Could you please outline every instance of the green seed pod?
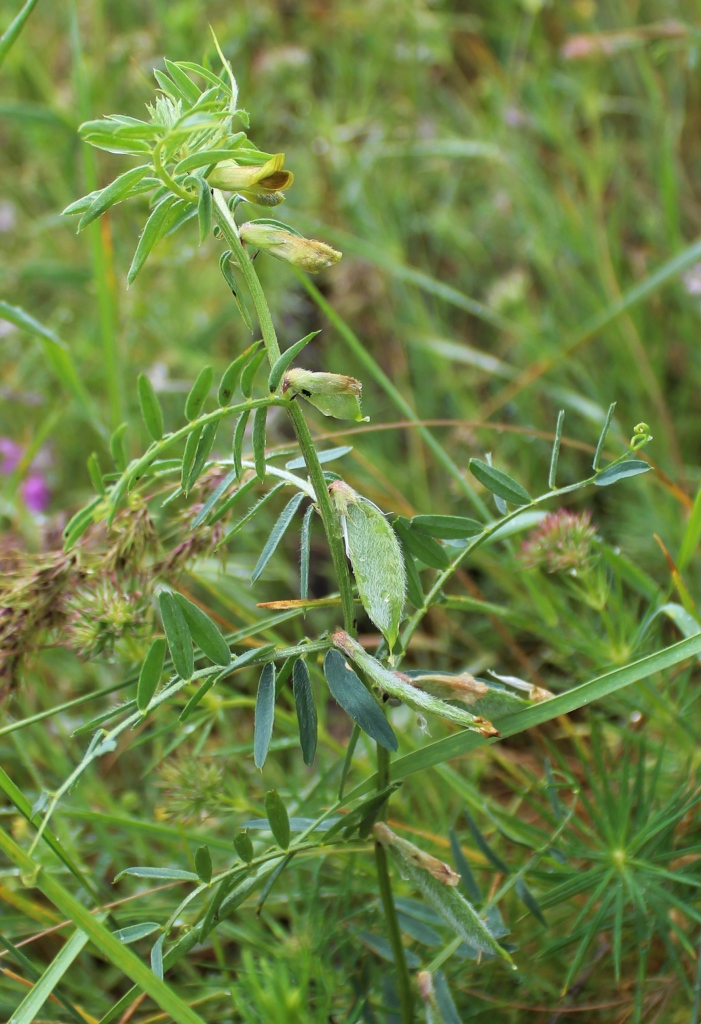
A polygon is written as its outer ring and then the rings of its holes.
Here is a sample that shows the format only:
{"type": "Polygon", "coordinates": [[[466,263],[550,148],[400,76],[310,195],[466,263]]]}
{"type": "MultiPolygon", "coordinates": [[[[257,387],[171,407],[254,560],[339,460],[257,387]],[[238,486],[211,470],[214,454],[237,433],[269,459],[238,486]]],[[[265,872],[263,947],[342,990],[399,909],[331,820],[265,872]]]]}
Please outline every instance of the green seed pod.
{"type": "Polygon", "coordinates": [[[358,494],[342,481],[335,481],[329,488],[330,495],[341,520],[348,556],[352,565],[361,601],[370,619],[382,632],[391,650],[396,642],[404,605],[405,589],[405,568],[399,542],[382,512],[372,503],[358,494]]]}
{"type": "Polygon", "coordinates": [[[315,372],[297,368],[288,371],[284,378],[282,389],[283,394],[289,391],[292,396],[301,395],[326,416],[342,419],[350,419],[359,422],[364,421],[361,411],[362,386],[361,382],[350,376],[321,372],[315,372]]]}
{"type": "Polygon", "coordinates": [[[213,370],[211,366],[205,366],[200,372],[188,395],[185,406],[185,416],[190,421],[195,420],[200,414],[213,382],[213,370]]]}
{"type": "Polygon", "coordinates": [[[164,427],[162,410],[151,381],[145,374],[141,373],[138,378],[137,384],[141,410],[145,425],[149,434],[154,441],[159,441],[163,436],[164,427]]]}

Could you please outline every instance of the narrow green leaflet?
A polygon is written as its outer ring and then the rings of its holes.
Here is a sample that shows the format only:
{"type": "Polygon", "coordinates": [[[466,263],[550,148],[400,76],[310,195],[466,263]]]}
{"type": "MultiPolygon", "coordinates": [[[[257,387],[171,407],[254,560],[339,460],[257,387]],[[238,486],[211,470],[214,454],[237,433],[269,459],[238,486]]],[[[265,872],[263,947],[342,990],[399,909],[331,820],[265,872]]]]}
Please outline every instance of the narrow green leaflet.
{"type": "Polygon", "coordinates": [[[300,657],[294,664],[293,675],[293,692],[298,723],[302,754],[305,765],[311,766],[314,760],[317,746],[317,716],[310,676],[306,662],[300,657]]]}
{"type": "Polygon", "coordinates": [[[281,383],[285,372],[291,363],[310,341],[320,333],[320,331],[314,331],[306,336],[286,350],[277,360],[270,371],[268,382],[268,386],[271,393],[275,392],[281,383]]]}
{"type": "Polygon", "coordinates": [[[229,405],[237,388],[244,368],[261,346],[262,341],[258,340],[246,349],[243,353],[233,360],[222,376],[218,391],[218,401],[221,408],[229,405]]]}
{"type": "Polygon", "coordinates": [[[480,902],[482,898],[481,891],[470,866],[463,852],[455,831],[452,827],[449,833],[449,837],[451,852],[455,866],[460,876],[463,885],[470,899],[475,902],[480,902]]]}
{"type": "Polygon", "coordinates": [[[420,575],[413,553],[409,550],[405,543],[401,533],[397,532],[397,534],[402,551],[405,569],[406,589],[406,595],[408,599],[417,609],[423,608],[425,601],[420,575]]]}
{"type": "Polygon", "coordinates": [[[265,807],[267,819],[276,842],[283,850],[287,850],[290,842],[290,824],[288,814],[284,804],[277,790],[273,789],[267,792],[265,798],[265,807]]]}
{"type": "Polygon", "coordinates": [[[140,373],[137,383],[140,405],[143,419],[149,434],[154,441],[158,441],[163,437],[164,425],[162,410],[151,381],[144,373],[140,373]]]}
{"type": "MultiPolygon", "coordinates": [[[[333,461],[344,456],[353,450],[352,446],[341,446],[317,452],[317,456],[319,463],[324,464],[333,461]]],[[[289,461],[285,465],[285,469],[290,470],[304,469],[306,466],[306,461],[302,455],[289,461]]]]}
{"type": "Polygon", "coordinates": [[[126,469],[128,461],[128,455],[126,445],[126,439],[127,423],[121,423],[113,432],[110,437],[109,443],[110,453],[117,469],[122,472],[126,469]]]}
{"type": "Polygon", "coordinates": [[[412,528],[428,534],[429,536],[442,539],[463,539],[480,534],[484,529],[484,524],[467,517],[435,515],[420,515],[412,518],[409,523],[412,528]]]}
{"type": "Polygon", "coordinates": [[[192,522],[192,528],[194,529],[202,523],[207,518],[214,507],[221,498],[237,479],[236,469],[234,469],[221,481],[210,495],[192,522]]]}
{"type": "Polygon", "coordinates": [[[163,947],[166,937],[163,933],[157,940],[152,948],[150,959],[152,972],[158,979],[163,980],[164,974],[164,966],[163,947]]]}
{"type": "Polygon", "coordinates": [[[38,0],[26,0],[26,1],[10,24],[0,37],[0,67],[1,67],[9,52],[19,36],[25,24],[36,4],[38,0]]]}
{"type": "Polygon", "coordinates": [[[558,415],[549,471],[548,481],[548,485],[551,490],[555,489],[559,457],[565,414],[565,410],[560,410],[558,415]]]}
{"type": "Polygon", "coordinates": [[[223,673],[215,675],[211,675],[205,679],[196,691],[187,702],[180,713],[179,720],[181,723],[186,721],[194,712],[204,697],[218,680],[222,678],[223,673]]]}
{"type": "Polygon", "coordinates": [[[649,464],[642,460],[630,459],[605,469],[597,475],[594,482],[598,487],[608,486],[621,480],[648,472],[652,468],[649,464]]]}
{"type": "Polygon", "coordinates": [[[258,352],[248,361],[241,374],[241,379],[240,384],[242,393],[245,398],[250,399],[252,394],[254,380],[259,368],[266,357],[266,352],[263,350],[258,352]]]}
{"type": "Polygon", "coordinates": [[[202,426],[197,426],[188,436],[185,445],[182,462],[181,471],[181,486],[183,491],[187,493],[189,482],[196,459],[199,443],[202,433],[202,426]]]}
{"type": "Polygon", "coordinates": [[[219,427],[219,421],[214,421],[205,424],[202,430],[195,454],[193,464],[187,482],[187,493],[192,489],[203,471],[214,444],[219,427]]]}
{"type": "Polygon", "coordinates": [[[305,601],[308,597],[310,559],[311,537],[311,524],[314,511],[314,505],[310,504],[304,514],[300,538],[300,598],[305,601]]]}
{"type": "Polygon", "coordinates": [[[146,710],[157,689],[162,674],[166,648],[166,639],[157,637],[151,644],[142,666],[138,680],[136,701],[138,710],[142,712],[146,710]]]}
{"type": "Polygon", "coordinates": [[[129,170],[123,173],[98,193],[82,216],[78,224],[78,231],[82,231],[91,223],[101,216],[114,205],[129,196],[133,187],[139,183],[152,168],[147,164],[129,170]]]}
{"type": "Polygon", "coordinates": [[[398,748],[398,742],[396,737],[379,706],[339,651],[331,649],[327,652],[324,662],[324,674],[333,697],[348,715],[356,722],[359,727],[384,748],[395,752],[398,748]]]}
{"type": "Polygon", "coordinates": [[[170,653],[176,671],[181,679],[190,679],[194,671],[194,657],[192,639],[184,614],[172,593],[163,589],[158,596],[159,606],[170,653]]]}
{"type": "Polygon", "coordinates": [[[135,942],[152,934],[162,926],[157,922],[144,922],[123,928],[113,932],[113,935],[126,945],[135,942]]]}
{"type": "Polygon", "coordinates": [[[205,402],[213,383],[213,368],[208,365],[203,367],[195,381],[187,397],[184,410],[185,416],[189,421],[195,420],[201,413],[205,402]]]}
{"type": "Polygon", "coordinates": [[[262,769],[266,760],[273,731],[275,700],[275,666],[272,662],[265,665],[259,683],[256,701],[254,721],[254,762],[257,769],[262,769]]]}
{"type": "Polygon", "coordinates": [[[424,564],[432,568],[440,570],[449,567],[450,561],[447,552],[435,539],[422,530],[413,528],[410,522],[403,517],[398,517],[394,523],[394,529],[403,545],[424,564]]]}
{"type": "Polygon", "coordinates": [[[502,499],[518,506],[530,504],[533,500],[526,490],[519,483],[503,472],[485,462],[474,458],[469,460],[469,468],[473,475],[491,492],[502,499]]]}
{"type": "Polygon", "coordinates": [[[211,855],[208,847],[205,844],[197,849],[195,855],[195,866],[197,875],[201,882],[208,885],[211,881],[213,871],[211,855]]]}
{"type": "Polygon", "coordinates": [[[175,881],[198,881],[198,877],[196,873],[180,869],[156,868],[145,866],[135,866],[123,870],[116,875],[114,879],[114,884],[123,877],[128,875],[140,878],[155,879],[175,881]]]}
{"type": "Polygon", "coordinates": [[[193,641],[212,662],[227,668],[231,662],[231,654],[227,643],[216,625],[206,613],[195,604],[179,593],[174,592],[173,595],[181,609],[186,621],[193,641]]]}
{"type": "Polygon", "coordinates": [[[206,240],[211,230],[212,222],[212,197],[210,188],[204,179],[199,179],[199,184],[200,194],[198,204],[198,213],[199,235],[200,244],[206,240]]]}
{"type": "Polygon", "coordinates": [[[603,452],[604,446],[613,417],[616,406],[616,401],[609,406],[603,427],[598,440],[592,465],[592,467],[596,472],[599,468],[600,462],[603,452]]]}
{"type": "Polygon", "coordinates": [[[304,492],[298,492],[290,499],[274,526],[262,551],[251,577],[252,582],[256,582],[262,573],[275,551],[305,496],[304,492]]]}
{"type": "Polygon", "coordinates": [[[151,213],[145,225],[141,235],[127,275],[127,281],[129,285],[134,281],[156,244],[163,238],[187,204],[171,195],[165,198],[151,213]]]}
{"type": "Polygon", "coordinates": [[[242,463],[242,457],[244,437],[250,414],[249,409],[242,412],[237,420],[233,437],[232,452],[237,478],[241,478],[243,470],[242,463]]]}
{"type": "Polygon", "coordinates": [[[255,409],[252,434],[252,443],[255,467],[257,476],[261,479],[265,477],[266,463],[265,454],[266,436],[267,407],[263,406],[255,409]]]}
{"type": "Polygon", "coordinates": [[[106,493],[106,489],[100,465],[98,456],[96,452],[92,452],[88,458],[86,463],[91,482],[97,493],[103,497],[106,493]]]}

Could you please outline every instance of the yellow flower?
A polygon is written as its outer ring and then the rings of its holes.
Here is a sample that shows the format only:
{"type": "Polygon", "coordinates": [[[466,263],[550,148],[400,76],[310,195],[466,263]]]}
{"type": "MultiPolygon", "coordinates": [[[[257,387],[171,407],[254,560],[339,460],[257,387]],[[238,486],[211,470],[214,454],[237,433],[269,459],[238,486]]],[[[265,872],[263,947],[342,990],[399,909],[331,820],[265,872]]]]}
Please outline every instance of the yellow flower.
{"type": "Polygon", "coordinates": [[[254,247],[265,250],[271,255],[301,268],[311,273],[316,273],[340,260],[343,254],[324,243],[313,239],[307,239],[274,225],[256,221],[243,224],[240,229],[240,236],[243,241],[254,247]]]}
{"type": "Polygon", "coordinates": [[[207,181],[211,187],[239,193],[249,201],[261,205],[277,205],[284,200],[283,192],[292,185],[294,178],[292,172],[284,169],[284,154],[276,154],[263,164],[255,166],[237,164],[236,160],[229,160],[219,163],[208,176],[207,181]]]}

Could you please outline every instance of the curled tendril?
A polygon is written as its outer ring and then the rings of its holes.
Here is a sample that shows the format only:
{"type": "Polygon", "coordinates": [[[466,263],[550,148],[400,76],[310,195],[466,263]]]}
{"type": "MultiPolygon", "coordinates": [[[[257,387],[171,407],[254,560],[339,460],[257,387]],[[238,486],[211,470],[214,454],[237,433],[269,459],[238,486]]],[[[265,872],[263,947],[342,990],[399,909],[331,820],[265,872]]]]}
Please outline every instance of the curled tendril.
{"type": "Polygon", "coordinates": [[[635,451],[644,447],[653,439],[650,430],[648,423],[641,422],[636,425],[633,430],[633,436],[630,441],[630,450],[635,451]]]}

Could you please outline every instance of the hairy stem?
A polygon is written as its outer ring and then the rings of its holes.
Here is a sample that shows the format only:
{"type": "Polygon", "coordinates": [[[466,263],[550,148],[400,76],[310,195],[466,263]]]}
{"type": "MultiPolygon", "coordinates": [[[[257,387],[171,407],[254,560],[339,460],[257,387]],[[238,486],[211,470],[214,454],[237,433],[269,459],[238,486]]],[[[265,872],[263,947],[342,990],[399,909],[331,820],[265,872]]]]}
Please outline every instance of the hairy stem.
{"type": "MultiPolygon", "coordinates": [[[[385,920],[396,969],[401,1020],[402,1024],[412,1024],[414,1019],[413,1008],[413,995],[410,977],[392,893],[391,882],[386,849],[377,841],[375,847],[375,857],[378,882],[385,920]]],[[[379,791],[390,784],[390,763],[389,752],[377,744],[377,787],[379,791]]],[[[387,805],[382,813],[386,816],[387,805]]]]}

